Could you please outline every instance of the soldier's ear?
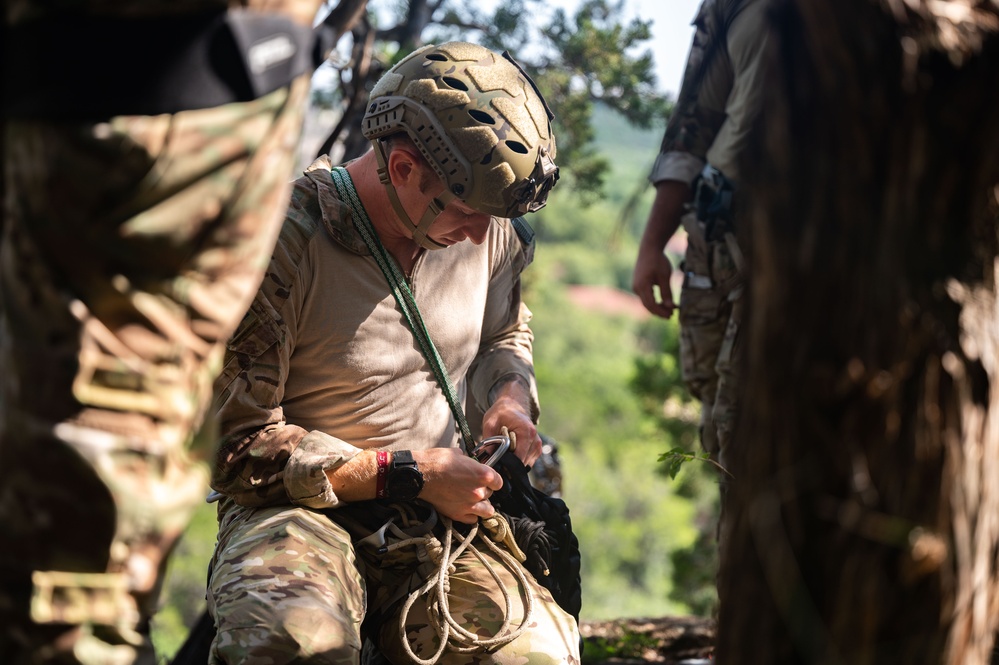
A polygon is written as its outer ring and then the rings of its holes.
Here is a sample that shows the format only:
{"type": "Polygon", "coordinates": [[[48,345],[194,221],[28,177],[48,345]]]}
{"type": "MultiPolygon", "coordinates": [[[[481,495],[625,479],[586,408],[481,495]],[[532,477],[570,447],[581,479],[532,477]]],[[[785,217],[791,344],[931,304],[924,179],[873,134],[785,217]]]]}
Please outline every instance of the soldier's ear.
{"type": "Polygon", "coordinates": [[[409,186],[418,187],[420,182],[422,160],[415,154],[415,150],[411,150],[406,146],[397,144],[391,151],[388,157],[388,171],[392,184],[397,188],[403,188],[409,186]]]}

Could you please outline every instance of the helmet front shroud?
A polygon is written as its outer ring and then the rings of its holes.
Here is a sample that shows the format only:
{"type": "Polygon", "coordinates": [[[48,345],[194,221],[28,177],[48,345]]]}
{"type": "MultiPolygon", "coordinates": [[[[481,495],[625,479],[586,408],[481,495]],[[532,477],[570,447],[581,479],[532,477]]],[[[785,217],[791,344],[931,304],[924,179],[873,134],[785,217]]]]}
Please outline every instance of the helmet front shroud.
{"type": "Polygon", "coordinates": [[[430,249],[442,247],[425,235],[431,224],[446,204],[456,197],[476,211],[500,217],[513,217],[541,209],[558,177],[555,141],[551,126],[553,116],[532,80],[507,53],[500,55],[481,46],[461,41],[419,48],[388,71],[374,86],[362,124],[363,135],[372,141],[378,162],[380,179],[387,188],[394,208],[420,245],[430,249]],[[387,158],[381,139],[405,132],[447,187],[443,193],[431,202],[417,226],[413,224],[403,209],[387,172],[387,158]]]}

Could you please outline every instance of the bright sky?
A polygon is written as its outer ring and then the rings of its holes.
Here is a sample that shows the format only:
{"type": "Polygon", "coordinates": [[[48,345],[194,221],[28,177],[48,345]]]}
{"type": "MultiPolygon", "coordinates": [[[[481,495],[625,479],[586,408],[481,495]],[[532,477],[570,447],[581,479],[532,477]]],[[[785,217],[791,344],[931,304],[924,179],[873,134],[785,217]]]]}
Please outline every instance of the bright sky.
{"type": "MultiPolygon", "coordinates": [[[[653,39],[644,46],[653,51],[657,69],[658,86],[661,91],[670,92],[675,96],[679,89],[688,50],[693,33],[691,23],[701,0],[625,0],[624,11],[625,21],[637,17],[652,20],[653,39]]],[[[579,5],[581,0],[549,0],[548,6],[563,8],[571,15],[579,5]]],[[[480,6],[490,6],[498,0],[479,0],[480,6]]]]}
{"type": "MultiPolygon", "coordinates": [[[[653,51],[657,69],[658,87],[662,90],[672,93],[674,98],[679,90],[688,51],[693,34],[691,23],[701,0],[626,0],[625,15],[629,18],[636,16],[653,21],[652,27],[653,39],[647,44],[653,51]]],[[[568,9],[578,6],[580,0],[554,0],[568,9]]]]}

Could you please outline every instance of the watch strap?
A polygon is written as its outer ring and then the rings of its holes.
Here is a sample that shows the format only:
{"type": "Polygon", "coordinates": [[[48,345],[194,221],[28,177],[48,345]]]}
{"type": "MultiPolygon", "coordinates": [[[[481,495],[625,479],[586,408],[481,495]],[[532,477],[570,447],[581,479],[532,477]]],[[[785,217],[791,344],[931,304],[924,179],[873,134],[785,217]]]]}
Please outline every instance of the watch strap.
{"type": "Polygon", "coordinates": [[[376,453],[377,466],[376,481],[376,498],[381,499],[386,497],[386,480],[389,468],[389,455],[387,451],[379,450],[376,453]]]}
{"type": "Polygon", "coordinates": [[[392,469],[403,466],[411,466],[417,469],[417,464],[410,450],[400,450],[394,452],[391,464],[392,469]]]}

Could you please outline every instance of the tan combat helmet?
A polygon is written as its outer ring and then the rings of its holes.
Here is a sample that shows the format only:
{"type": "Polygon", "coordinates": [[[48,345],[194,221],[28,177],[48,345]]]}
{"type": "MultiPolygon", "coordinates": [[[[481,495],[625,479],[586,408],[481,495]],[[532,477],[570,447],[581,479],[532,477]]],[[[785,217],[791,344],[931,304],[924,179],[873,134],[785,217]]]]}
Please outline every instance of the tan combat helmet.
{"type": "Polygon", "coordinates": [[[426,236],[431,224],[447,203],[456,197],[476,211],[500,217],[513,217],[542,208],[558,177],[555,141],[551,125],[553,115],[532,80],[507,52],[501,55],[481,46],[462,41],[421,47],[390,69],[374,86],[362,124],[363,135],[372,141],[378,161],[380,181],[387,187],[394,209],[418,244],[431,250],[442,247],[426,236]],[[405,131],[447,187],[429,206],[418,224],[414,224],[403,208],[388,177],[383,139],[405,131]]]}

